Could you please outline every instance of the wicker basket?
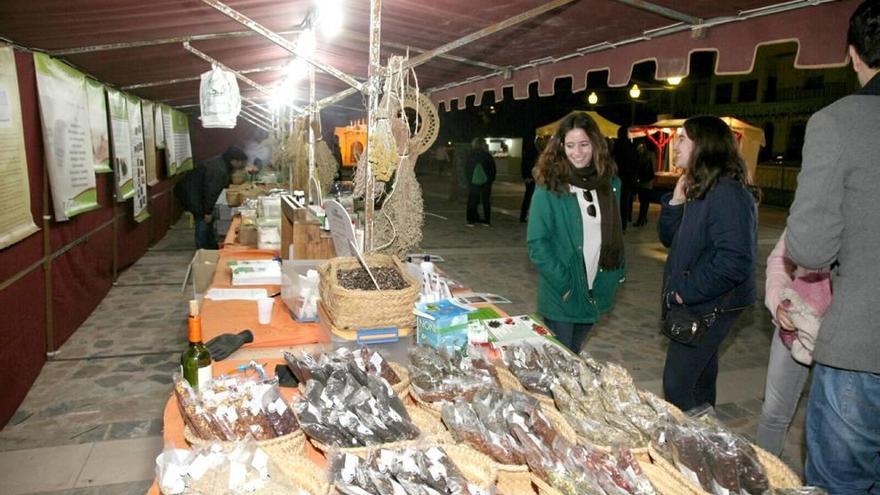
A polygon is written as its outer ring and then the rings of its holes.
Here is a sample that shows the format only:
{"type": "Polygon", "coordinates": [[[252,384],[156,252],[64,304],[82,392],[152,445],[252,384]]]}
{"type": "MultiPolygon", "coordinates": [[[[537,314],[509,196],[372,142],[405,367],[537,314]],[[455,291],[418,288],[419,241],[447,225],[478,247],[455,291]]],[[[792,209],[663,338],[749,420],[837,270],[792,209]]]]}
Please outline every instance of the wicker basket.
{"type": "MultiPolygon", "coordinates": [[[[379,448],[388,449],[415,447],[422,449],[426,449],[432,446],[436,446],[442,448],[459,470],[466,481],[486,490],[490,490],[495,484],[498,476],[497,464],[489,457],[472,449],[446,441],[434,441],[426,443],[396,446],[390,445],[374,446],[366,450],[367,455],[371,450],[379,448]]],[[[336,488],[336,492],[345,495],[348,493],[336,488]]],[[[529,492],[511,492],[510,495],[525,493],[529,492]]]]}
{"type": "Polygon", "coordinates": [[[304,458],[290,459],[285,458],[281,459],[273,459],[283,473],[287,477],[296,484],[298,488],[305,490],[310,495],[328,495],[331,490],[331,486],[326,478],[326,474],[323,468],[304,458]]]}
{"type": "MultiPolygon", "coordinates": [[[[759,447],[752,445],[757,454],[759,462],[763,465],[771,488],[794,488],[802,486],[801,480],[789,467],[776,457],[759,447]]],[[[686,478],[676,467],[656,452],[652,444],[648,446],[651,462],[660,469],[652,471],[663,471],[663,477],[671,483],[674,479],[679,485],[678,493],[694,495],[710,495],[706,491],[686,478]]]]}
{"type": "Polygon", "coordinates": [[[311,443],[319,450],[328,455],[335,453],[348,453],[364,458],[371,449],[380,448],[390,449],[411,447],[423,444],[425,438],[435,441],[447,441],[451,438],[442,423],[436,418],[417,407],[409,407],[406,408],[414,425],[419,429],[422,434],[420,438],[369,446],[343,448],[326,445],[314,439],[310,439],[311,443]]]}
{"type": "Polygon", "coordinates": [[[334,326],[343,330],[349,330],[361,328],[398,327],[412,327],[415,323],[413,308],[418,298],[420,283],[412,278],[399,260],[390,256],[376,254],[363,256],[370,267],[396,267],[409,286],[399,290],[359,290],[345,289],[338,283],[337,274],[339,270],[343,270],[361,268],[358,260],[353,257],[339,257],[331,259],[319,266],[318,270],[321,276],[320,291],[322,302],[327,310],[334,326]]]}
{"type": "MultiPolygon", "coordinates": [[[[257,441],[257,445],[271,457],[289,459],[303,457],[305,452],[305,436],[301,430],[297,430],[289,434],[271,439],[257,441]]],[[[228,448],[231,449],[235,442],[224,442],[213,440],[207,440],[197,437],[193,431],[188,426],[184,426],[184,435],[187,442],[191,445],[197,447],[207,447],[213,444],[220,444],[224,449],[228,448]]]]}
{"type": "MultiPolygon", "coordinates": [[[[499,367],[494,367],[498,378],[498,382],[503,390],[523,392],[523,387],[515,377],[507,369],[499,367]]],[[[442,402],[432,402],[424,401],[420,396],[417,390],[410,384],[410,394],[415,404],[430,414],[438,418],[441,417],[442,402]]]]}
{"type": "MultiPolygon", "coordinates": [[[[396,373],[400,380],[397,384],[391,385],[394,392],[398,397],[405,404],[409,403],[410,384],[411,382],[408,370],[400,364],[394,362],[388,361],[388,363],[392,370],[396,373]]],[[[298,386],[299,392],[304,393],[305,389],[305,385],[301,382],[298,386]]]]}

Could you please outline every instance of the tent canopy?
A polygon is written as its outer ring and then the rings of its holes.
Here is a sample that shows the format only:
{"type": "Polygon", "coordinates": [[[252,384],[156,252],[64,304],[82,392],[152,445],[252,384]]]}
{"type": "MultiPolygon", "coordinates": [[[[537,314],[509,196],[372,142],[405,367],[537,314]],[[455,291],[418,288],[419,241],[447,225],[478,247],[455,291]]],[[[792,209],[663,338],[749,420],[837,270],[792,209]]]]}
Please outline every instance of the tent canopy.
{"type": "Polygon", "coordinates": [[[601,133],[607,138],[616,138],[620,126],[603,117],[595,111],[586,111],[576,110],[571,112],[562,118],[552,123],[540,127],[536,129],[536,137],[541,137],[548,138],[555,133],[561,121],[574,114],[585,114],[591,117],[597,124],[601,133]]]}
{"type": "MultiPolygon", "coordinates": [[[[740,150],[752,174],[756,171],[757,159],[760,148],[766,145],[764,131],[759,128],[733,117],[719,117],[725,122],[737,136],[740,150]]],[[[674,134],[678,128],[682,127],[686,119],[665,119],[646,126],[633,126],[628,129],[628,134],[631,139],[642,137],[648,137],[657,133],[674,134]]],[[[672,140],[662,140],[664,146],[672,140]]]]}
{"type": "MultiPolygon", "coordinates": [[[[515,99],[528,98],[529,85],[537,81],[540,95],[552,95],[555,79],[572,77],[574,92],[585,88],[589,71],[609,70],[609,86],[626,85],[634,63],[656,59],[658,78],[688,75],[690,52],[702,50],[718,51],[716,73],[725,74],[750,72],[758,45],[798,39],[797,67],[825,67],[846,64],[845,39],[848,17],[861,0],[735,0],[720,2],[712,0],[635,2],[630,0],[385,0],[382,5],[381,34],[383,64],[391,54],[417,54],[449,44],[449,50],[417,67],[418,82],[435,103],[463,108],[469,94],[478,106],[485,94],[494,94],[495,102],[503,99],[504,88],[512,87],[515,99]],[[503,29],[497,23],[539,8],[545,11],[503,29]],[[483,36],[462,39],[483,29],[483,36]]],[[[184,49],[183,41],[236,71],[248,71],[248,77],[261,86],[270,86],[281,80],[291,53],[223,14],[203,0],[36,0],[28,2],[0,2],[0,37],[25,48],[38,49],[65,60],[96,79],[146,99],[162,102],[197,113],[199,74],[210,69],[211,64],[184,49]]],[[[363,81],[368,75],[370,7],[367,0],[342,0],[343,31],[333,39],[318,35],[314,58],[363,81]]],[[[299,31],[315,17],[313,0],[225,0],[229,7],[295,42],[299,31]]],[[[349,87],[338,79],[319,70],[316,96],[323,99],[349,87]]],[[[299,104],[307,102],[307,83],[300,81],[295,93],[299,104]]],[[[259,90],[240,82],[245,97],[266,98],[259,90]]],[[[359,109],[363,98],[354,94],[340,104],[359,109]]]]}

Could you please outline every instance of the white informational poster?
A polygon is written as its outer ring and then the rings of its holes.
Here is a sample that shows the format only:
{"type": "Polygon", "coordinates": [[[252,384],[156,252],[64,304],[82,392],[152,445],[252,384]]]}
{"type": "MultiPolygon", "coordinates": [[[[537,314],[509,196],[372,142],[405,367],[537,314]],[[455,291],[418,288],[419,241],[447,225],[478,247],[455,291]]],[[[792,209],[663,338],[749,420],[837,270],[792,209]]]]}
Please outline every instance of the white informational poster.
{"type": "Polygon", "coordinates": [[[45,161],[48,172],[55,219],[59,221],[64,221],[75,215],[98,207],[94,160],[92,154],[91,136],[85,76],[74,69],[44,54],[34,52],[34,59],[43,136],[45,161]]]}
{"type": "Polygon", "coordinates": [[[149,217],[147,206],[148,197],[143,130],[142,109],[140,99],[134,96],[126,95],[129,123],[129,133],[132,150],[132,166],[134,195],[133,204],[133,217],[138,222],[142,222],[149,217]]]}
{"type": "Polygon", "coordinates": [[[142,110],[143,132],[147,184],[152,186],[158,183],[155,140],[154,104],[143,99],[141,103],[142,110]]]}
{"type": "Polygon", "coordinates": [[[166,145],[166,161],[168,168],[168,173],[169,177],[176,174],[193,169],[192,150],[190,141],[188,117],[183,113],[163,105],[162,111],[163,117],[163,123],[166,145]]]}
{"type": "Polygon", "coordinates": [[[30,194],[17,76],[13,48],[3,45],[0,49],[0,249],[5,248],[29,236],[39,230],[34,221],[31,213],[30,194]]]}
{"type": "Polygon", "coordinates": [[[121,203],[134,196],[133,169],[133,162],[127,97],[119,91],[107,88],[108,103],[111,126],[111,144],[112,160],[115,176],[116,200],[121,203]]]}
{"type": "Polygon", "coordinates": [[[109,134],[107,123],[107,116],[106,99],[103,84],[88,78],[85,79],[89,114],[89,122],[91,134],[92,152],[94,163],[96,173],[108,173],[113,171],[110,165],[109,134]]]}
{"type": "Polygon", "coordinates": [[[163,120],[163,106],[159,104],[156,104],[153,109],[155,140],[156,148],[164,150],[165,148],[165,136],[163,120]]]}

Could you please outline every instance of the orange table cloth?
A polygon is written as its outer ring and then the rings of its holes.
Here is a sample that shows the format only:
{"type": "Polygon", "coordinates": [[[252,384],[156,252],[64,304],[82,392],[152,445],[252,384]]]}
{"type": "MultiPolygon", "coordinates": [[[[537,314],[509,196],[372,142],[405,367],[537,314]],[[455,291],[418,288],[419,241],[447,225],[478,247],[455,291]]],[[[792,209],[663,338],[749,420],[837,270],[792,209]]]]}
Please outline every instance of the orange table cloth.
{"type": "MultiPolygon", "coordinates": [[[[172,393],[166,405],[163,416],[163,439],[165,447],[181,448],[185,449],[190,448],[184,437],[184,422],[176,397],[172,393]]],[[[232,360],[215,362],[213,366],[213,373],[215,377],[220,375],[238,372],[238,366],[249,364],[249,361],[232,360]]],[[[320,467],[326,468],[326,460],[320,452],[313,448],[311,444],[306,442],[306,457],[320,467]]],[[[284,363],[283,359],[271,359],[269,360],[258,360],[264,367],[268,375],[274,376],[275,365],[284,363]]],[[[294,397],[300,394],[296,388],[280,388],[281,394],[287,402],[291,403],[294,397]]],[[[156,480],[148,491],[148,495],[160,495],[160,491],[156,480]]]]}
{"type": "MultiPolygon", "coordinates": [[[[252,300],[231,300],[219,301],[203,299],[201,310],[203,340],[207,341],[223,333],[236,333],[249,328],[254,335],[254,341],[243,347],[285,347],[295,345],[329,342],[331,338],[317,323],[299,323],[294,320],[281,298],[276,296],[272,318],[269,324],[260,324],[258,320],[257,303],[252,300]]],[[[275,255],[267,251],[254,249],[231,251],[223,249],[220,253],[211,288],[232,288],[231,270],[227,264],[231,261],[272,259],[275,255]]],[[[280,285],[265,285],[263,286],[249,286],[236,288],[265,288],[270,295],[280,291],[280,285]]]]}

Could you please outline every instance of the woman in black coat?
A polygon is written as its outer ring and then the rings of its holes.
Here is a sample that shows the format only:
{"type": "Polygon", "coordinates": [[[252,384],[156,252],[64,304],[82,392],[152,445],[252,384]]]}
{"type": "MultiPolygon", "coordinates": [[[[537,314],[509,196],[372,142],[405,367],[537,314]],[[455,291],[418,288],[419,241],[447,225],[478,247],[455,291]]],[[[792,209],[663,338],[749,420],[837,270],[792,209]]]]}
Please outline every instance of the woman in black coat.
{"type": "Polygon", "coordinates": [[[672,194],[664,195],[658,229],[660,240],[669,250],[664,272],[663,296],[664,312],[671,305],[686,305],[691,314],[704,315],[717,311],[717,316],[699,341],[692,346],[670,341],[663,376],[664,393],[667,399],[684,411],[695,413],[711,409],[715,405],[719,347],[743,310],[756,300],[755,269],[757,254],[757,190],[748,183],[745,164],[738,151],[735,138],[727,124],[715,116],[701,116],[687,120],[680,131],[675,144],[677,166],[685,169],[672,194]]]}

